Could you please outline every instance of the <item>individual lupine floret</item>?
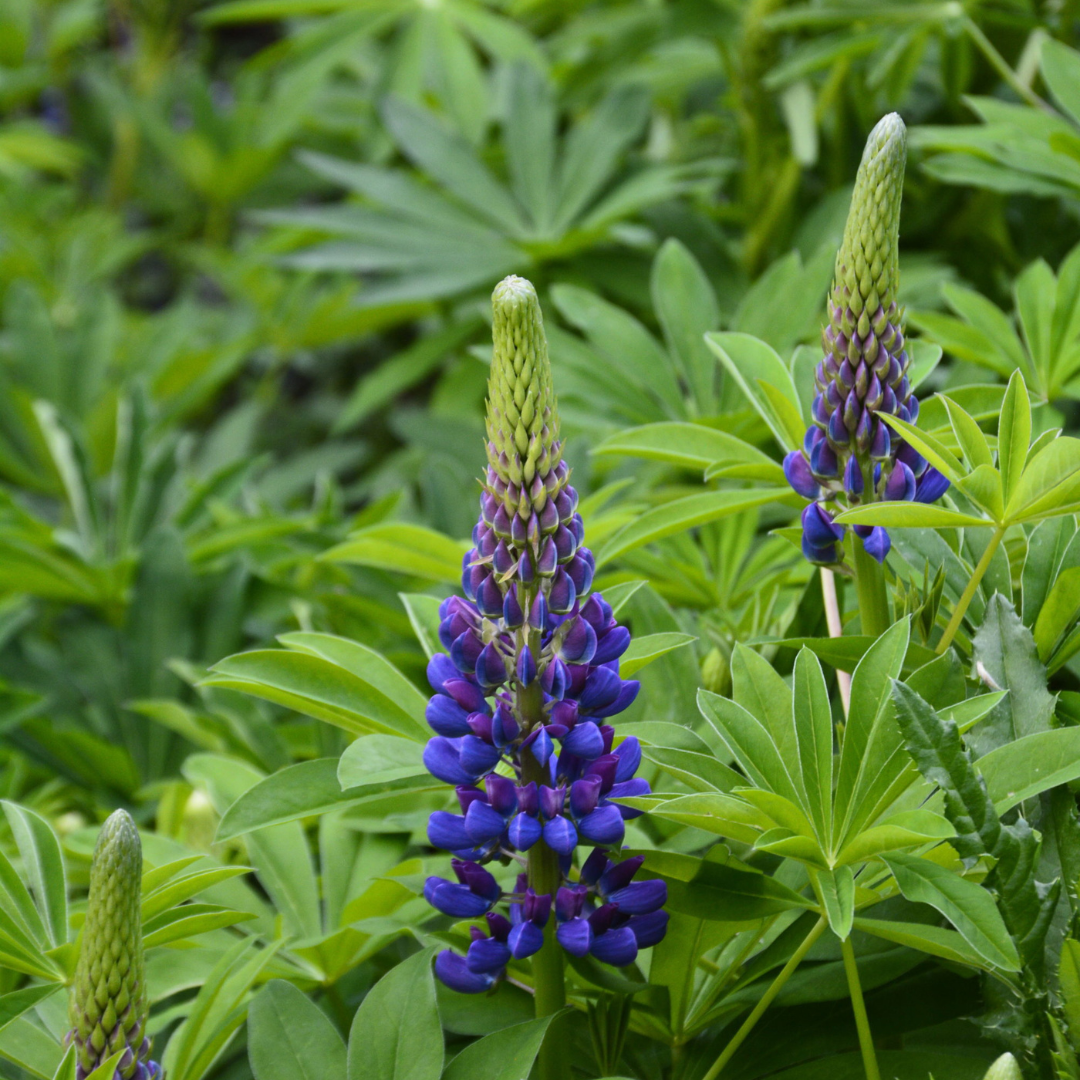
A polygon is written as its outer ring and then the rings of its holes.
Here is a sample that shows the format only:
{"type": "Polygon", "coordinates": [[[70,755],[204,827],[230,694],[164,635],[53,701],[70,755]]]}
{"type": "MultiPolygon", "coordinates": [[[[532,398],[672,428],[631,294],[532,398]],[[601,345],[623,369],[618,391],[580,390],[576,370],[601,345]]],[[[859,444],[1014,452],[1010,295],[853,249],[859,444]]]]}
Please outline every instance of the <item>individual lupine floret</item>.
{"type": "MultiPolygon", "coordinates": [[[[619,664],[631,638],[600,594],[590,594],[595,560],[583,543],[584,529],[558,437],[558,417],[539,306],[533,287],[521,278],[507,278],[493,296],[495,342],[488,405],[488,466],[472,548],[464,558],[462,584],[465,597],[449,597],[440,607],[439,639],[446,651],[430,660],[427,676],[434,692],[425,714],[435,734],[424,750],[424,763],[434,776],[455,786],[460,812],[436,811],[428,821],[430,843],[452,852],[457,883],[433,876],[424,893],[438,910],[455,918],[485,918],[487,933],[474,927],[467,957],[444,951],[437,960],[436,972],[447,985],[467,993],[489,989],[510,959],[522,959],[540,948],[553,895],[534,895],[522,879],[513,894],[503,892],[482,864],[519,860],[542,844],[557,855],[566,888],[573,888],[574,850],[583,843],[600,850],[622,844],[626,821],[638,813],[611,800],[650,792],[646,781],[633,777],[641,759],[640,744],[632,737],[615,746],[615,729],[606,721],[634,703],[640,684],[620,678],[619,664]],[[509,901],[509,921],[494,908],[509,901]]],[[[621,910],[638,892],[596,903],[596,886],[584,884],[598,958],[620,963],[632,944],[634,952],[661,940],[667,922],[661,911],[621,910]]]]}
{"type": "Polygon", "coordinates": [[[124,1051],[113,1080],[150,1080],[161,1072],[157,1063],[150,1061],[151,1041],[146,1031],[148,1012],[141,919],[142,849],[136,825],[126,810],[116,810],[102,826],[91,865],[89,897],[80,950],[70,1002],[71,1038],[76,1047],[76,1080],[83,1080],[114,1054],[124,1051]]]}
{"type": "MultiPolygon", "coordinates": [[[[791,487],[818,508],[803,517],[803,552],[811,562],[829,566],[843,559],[839,545],[844,533],[821,503],[840,499],[847,507],[878,500],[936,501],[949,483],[881,419],[884,413],[915,424],[920,406],[910,387],[909,358],[903,331],[903,313],[898,304],[898,232],[906,153],[906,128],[896,113],[884,117],[870,133],[859,169],[828,302],[828,322],[822,338],[824,356],[815,370],[816,395],[812,407],[813,422],[800,449],[787,454],[783,468],[791,487]]],[[[891,545],[883,527],[858,526],[854,528],[866,551],[882,563],[891,545]]]]}

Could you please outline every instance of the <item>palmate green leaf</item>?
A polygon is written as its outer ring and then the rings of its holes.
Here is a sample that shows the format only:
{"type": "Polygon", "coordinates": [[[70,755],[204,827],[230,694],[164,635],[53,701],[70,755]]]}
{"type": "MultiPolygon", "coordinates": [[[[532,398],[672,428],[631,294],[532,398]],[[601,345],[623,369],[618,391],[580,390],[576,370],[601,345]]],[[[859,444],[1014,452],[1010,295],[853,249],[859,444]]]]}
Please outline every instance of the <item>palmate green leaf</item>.
{"type": "Polygon", "coordinates": [[[1022,616],[1025,626],[1034,625],[1057,576],[1062,570],[1080,566],[1080,541],[1076,540],[1077,528],[1075,519],[1070,515],[1045,520],[1037,525],[1028,536],[1027,552],[1022,573],[1022,616]]]}
{"type": "Polygon", "coordinates": [[[993,970],[983,957],[971,947],[961,935],[955,931],[932,925],[857,917],[853,921],[854,928],[877,937],[950,961],[986,970],[993,970]]]}
{"type": "Polygon", "coordinates": [[[821,897],[827,918],[831,929],[841,941],[845,941],[850,934],[854,918],[855,896],[855,884],[851,869],[847,866],[841,866],[833,870],[819,871],[817,877],[821,897]]]}
{"type": "Polygon", "coordinates": [[[637,548],[672,535],[719,520],[737,513],[776,501],[791,502],[785,494],[774,489],[746,489],[714,491],[684,497],[661,505],[649,510],[614,534],[605,544],[597,556],[598,567],[637,548]]]}
{"type": "Polygon", "coordinates": [[[443,1037],[436,1000],[432,964],[433,949],[426,949],[410,957],[386,973],[365,998],[354,1018],[350,1034],[348,1053],[348,1080],[440,1080],[444,1061],[443,1037]]]}
{"type": "Polygon", "coordinates": [[[716,411],[716,372],[714,359],[704,341],[705,334],[716,329],[720,318],[715,293],[701,266],[687,248],[677,239],[669,238],[663,245],[654,261],[651,278],[651,290],[654,306],[670,351],[677,357],[694,397],[699,415],[712,416],[716,411]]]}
{"type": "MultiPolygon", "coordinates": [[[[793,722],[792,697],[790,688],[765,658],[755,651],[740,643],[733,650],[731,664],[734,702],[759,721],[766,728],[783,761],[797,761],[798,753],[793,722]]],[[[707,715],[710,724],[715,722],[707,715]]]]}
{"type": "Polygon", "coordinates": [[[835,516],[836,523],[855,525],[879,525],[889,528],[941,528],[990,527],[994,525],[993,520],[959,512],[937,504],[883,501],[845,510],[835,516]]]}
{"type": "Polygon", "coordinates": [[[451,1062],[443,1075],[443,1080],[520,1080],[529,1075],[553,1017],[549,1016],[508,1027],[484,1037],[468,1046],[451,1062]]]}
{"type": "MultiPolygon", "coordinates": [[[[226,866],[198,871],[167,881],[158,888],[147,888],[148,873],[143,875],[143,896],[141,911],[144,924],[174,906],[180,904],[217,884],[249,872],[251,868],[242,866],[226,866]]],[[[189,865],[189,859],[180,861],[189,865]]]]}
{"type": "Polygon", "coordinates": [[[584,333],[592,346],[631,387],[647,391],[663,406],[664,413],[673,416],[684,416],[685,408],[674,361],[642,323],[627,312],[590,291],[578,286],[559,284],[552,288],[552,298],[559,313],[567,322],[584,333]]]}
{"type": "Polygon", "coordinates": [[[708,832],[753,845],[774,824],[770,818],[741,798],[720,793],[697,793],[662,799],[654,797],[625,797],[614,800],[620,804],[650,812],[653,816],[702,829],[708,832]]]}
{"type": "Polygon", "coordinates": [[[461,576],[462,558],[468,546],[423,526],[392,522],[377,524],[361,530],[321,555],[323,560],[377,568],[441,582],[458,582],[461,576]]]}
{"type": "Polygon", "coordinates": [[[1002,815],[1022,802],[1052,788],[1080,778],[1080,728],[1069,727],[1031,734],[999,747],[980,757],[975,764],[986,785],[988,793],[998,814],[1002,815]]]}
{"type": "Polygon", "coordinates": [[[1031,411],[1027,391],[1022,377],[1017,370],[1010,379],[1002,406],[998,428],[998,463],[1001,474],[1004,500],[1008,503],[1014,494],[1026,464],[1031,435],[1031,411]]]}
{"type": "Polygon", "coordinates": [[[798,806],[805,805],[805,795],[792,775],[792,769],[798,769],[798,753],[789,759],[776,744],[769,731],[758,719],[733,701],[701,689],[697,697],[699,709],[708,721],[712,723],[745,774],[759,789],[776,794],[798,806]]]}
{"type": "Polygon", "coordinates": [[[688,645],[698,639],[692,635],[674,632],[640,636],[633,639],[620,660],[620,675],[624,678],[630,677],[658,658],[674,650],[688,645]]]}
{"type": "Polygon", "coordinates": [[[338,759],[322,758],[293,765],[264,778],[246,791],[228,808],[219,825],[217,839],[223,841],[260,829],[323,813],[355,803],[356,799],[342,789],[338,779],[338,759]]]}
{"type": "Polygon", "coordinates": [[[900,851],[945,839],[951,839],[956,835],[955,828],[945,817],[927,810],[912,810],[891,815],[878,823],[855,834],[836,856],[836,865],[851,865],[863,862],[889,851],[900,851]]]}
{"type": "Polygon", "coordinates": [[[416,740],[424,737],[422,695],[389,662],[365,646],[328,634],[286,635],[281,639],[292,647],[288,650],[261,650],[233,655],[215,665],[201,685],[239,690],[342,727],[353,734],[392,733],[416,740]]]}
{"type": "MultiPolygon", "coordinates": [[[[302,828],[298,820],[259,829],[245,834],[248,861],[256,870],[260,882],[271,898],[289,934],[299,937],[312,937],[322,933],[317,884],[309,848],[302,828]]],[[[221,755],[195,754],[187,757],[182,769],[184,777],[193,785],[207,790],[215,810],[223,817],[233,803],[264,779],[264,774],[245,762],[221,755]]]]}
{"type": "Polygon", "coordinates": [[[1080,500],[1080,439],[1062,436],[1050,442],[1032,456],[1015,487],[1006,507],[1007,519],[1016,522],[1032,522],[1071,510],[1080,500]]]}
{"type": "Polygon", "coordinates": [[[706,334],[706,342],[768,426],[785,452],[799,447],[805,434],[806,424],[798,394],[786,365],[769,345],[747,334],[724,332],[706,334]]]}
{"type": "Polygon", "coordinates": [[[1080,567],[1072,567],[1062,571],[1057,577],[1051,590],[1040,610],[1033,629],[1033,635],[1040,659],[1044,664],[1049,662],[1058,644],[1066,633],[1074,626],[1080,614],[1080,567]]]}
{"type": "Polygon", "coordinates": [[[771,479],[778,473],[783,477],[782,469],[764,453],[730,433],[705,425],[686,422],[659,422],[625,430],[608,437],[594,448],[593,454],[629,456],[666,462],[690,470],[703,470],[716,463],[749,465],[761,470],[761,479],[771,479]]]}
{"type": "Polygon", "coordinates": [[[804,649],[798,653],[793,673],[793,717],[798,756],[798,774],[804,788],[806,809],[820,841],[827,844],[832,830],[833,788],[833,736],[832,719],[827,686],[818,660],[810,650],[804,649]]]}
{"type": "Polygon", "coordinates": [[[867,650],[856,667],[852,678],[849,714],[840,751],[835,795],[834,828],[835,847],[840,849],[878,814],[880,804],[907,763],[900,758],[901,740],[893,722],[890,700],[892,680],[899,677],[910,640],[910,620],[899,621],[867,650]]]}
{"type": "Polygon", "coordinates": [[[147,949],[164,946],[257,918],[255,913],[239,911],[212,904],[193,903],[180,905],[158,915],[144,924],[143,946],[147,949]]]}
{"type": "Polygon", "coordinates": [[[228,1045],[235,1033],[247,1016],[248,993],[252,985],[275,955],[280,943],[259,950],[254,939],[239,940],[223,954],[200,989],[185,1019],[169,1040],[162,1065],[172,1080],[201,1080],[228,1045]]]}
{"type": "Polygon", "coordinates": [[[721,922],[750,922],[793,909],[815,910],[815,904],[775,878],[753,869],[731,857],[724,861],[718,861],[716,849],[705,859],[662,850],[628,851],[624,855],[644,854],[645,862],[639,874],[644,878],[659,877],[668,885],[667,909],[690,917],[721,922]]]}
{"type": "Polygon", "coordinates": [[[897,853],[883,856],[883,860],[892,872],[905,898],[914,902],[929,904],[947,918],[976,953],[994,968],[1004,971],[1020,971],[1020,957],[991,895],[980,886],[929,860],[897,853]]]}
{"type": "Polygon", "coordinates": [[[649,746],[642,749],[644,757],[670,775],[682,781],[695,791],[714,791],[729,792],[745,783],[745,778],[739,773],[723,764],[710,754],[664,746],[649,746]]]}
{"type": "Polygon", "coordinates": [[[255,1080],[346,1080],[346,1047],[341,1037],[326,1015],[305,994],[290,983],[275,978],[256,995],[249,1009],[248,1053],[255,1080]]]}
{"type": "Polygon", "coordinates": [[[34,811],[4,799],[2,806],[22,858],[29,885],[50,945],[56,947],[66,943],[68,936],[66,882],[63,858],[58,838],[49,823],[34,811]]]}

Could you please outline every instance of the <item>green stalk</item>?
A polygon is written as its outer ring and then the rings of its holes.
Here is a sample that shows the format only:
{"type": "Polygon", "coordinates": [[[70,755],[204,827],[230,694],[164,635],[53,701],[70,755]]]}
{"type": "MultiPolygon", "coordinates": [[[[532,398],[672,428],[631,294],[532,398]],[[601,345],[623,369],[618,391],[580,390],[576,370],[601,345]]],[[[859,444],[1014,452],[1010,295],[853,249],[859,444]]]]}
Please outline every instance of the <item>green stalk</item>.
{"type": "Polygon", "coordinates": [[[852,536],[851,544],[855,576],[855,581],[863,633],[877,639],[891,627],[891,619],[883,566],[867,553],[857,537],[852,536]]]}
{"type": "Polygon", "coordinates": [[[1004,526],[999,526],[994,533],[954,609],[953,614],[936,649],[937,654],[943,654],[950,646],[959,628],[973,596],[988,568],[1005,532],[1004,526]]]}
{"type": "MultiPolygon", "coordinates": [[[[566,1004],[563,951],[555,939],[555,917],[553,909],[544,933],[544,945],[532,959],[535,1016],[539,1019],[558,1013],[566,1004]]],[[[538,894],[555,894],[561,882],[561,872],[557,853],[541,842],[533,845],[528,854],[527,871],[529,885],[538,894]]],[[[548,1029],[538,1057],[537,1080],[562,1080],[570,1074],[565,1058],[565,1041],[555,1022],[548,1029]]],[[[519,716],[530,725],[542,722],[542,693],[538,679],[531,686],[518,691],[519,716]]],[[[543,768],[530,753],[525,753],[522,763],[522,782],[551,783],[543,768]]],[[[539,655],[539,632],[531,631],[528,643],[534,654],[539,655]]]]}
{"type": "Polygon", "coordinates": [[[751,1032],[756,1024],[802,961],[810,949],[828,925],[826,917],[822,916],[818,921],[780,972],[758,1003],[709,1070],[701,1080],[716,1080],[722,1070],[751,1032]]]}
{"type": "Polygon", "coordinates": [[[961,20],[964,30],[991,65],[1006,83],[1026,103],[1044,112],[1053,112],[1051,106],[1022,81],[973,19],[965,14],[961,20]]]}
{"type": "Polygon", "coordinates": [[[860,983],[854,951],[849,937],[841,942],[842,953],[849,990],[855,1017],[866,1080],[880,1080],[880,1074],[876,1059],[876,1055],[860,983]]]}

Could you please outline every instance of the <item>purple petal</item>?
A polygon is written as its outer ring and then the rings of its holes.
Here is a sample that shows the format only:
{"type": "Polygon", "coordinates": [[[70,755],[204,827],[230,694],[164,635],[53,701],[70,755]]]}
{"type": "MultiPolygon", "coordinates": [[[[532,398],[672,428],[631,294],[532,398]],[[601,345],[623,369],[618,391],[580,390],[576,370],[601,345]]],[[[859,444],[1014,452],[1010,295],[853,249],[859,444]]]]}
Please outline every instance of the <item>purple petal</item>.
{"type": "Polygon", "coordinates": [[[560,945],[570,954],[577,957],[583,957],[588,954],[593,942],[593,930],[586,919],[576,918],[558,925],[556,932],[556,937],[560,945]]]}
{"type": "Polygon", "coordinates": [[[665,881],[655,879],[630,884],[607,895],[607,900],[618,905],[620,912],[627,915],[645,915],[657,910],[665,904],[667,899],[667,887],[665,881]]]}
{"type": "Polygon", "coordinates": [[[463,993],[484,993],[496,982],[492,975],[475,973],[469,970],[465,958],[449,950],[445,950],[436,957],[434,968],[436,976],[450,989],[463,993]]]}
{"type": "Polygon", "coordinates": [[[628,925],[594,937],[590,950],[591,954],[599,960],[615,967],[625,967],[635,961],[638,951],[637,939],[628,925]]]}
{"type": "Polygon", "coordinates": [[[578,821],[578,831],[583,839],[596,844],[607,845],[616,845],[622,842],[625,832],[624,820],[618,807],[612,803],[599,808],[578,821]]]}

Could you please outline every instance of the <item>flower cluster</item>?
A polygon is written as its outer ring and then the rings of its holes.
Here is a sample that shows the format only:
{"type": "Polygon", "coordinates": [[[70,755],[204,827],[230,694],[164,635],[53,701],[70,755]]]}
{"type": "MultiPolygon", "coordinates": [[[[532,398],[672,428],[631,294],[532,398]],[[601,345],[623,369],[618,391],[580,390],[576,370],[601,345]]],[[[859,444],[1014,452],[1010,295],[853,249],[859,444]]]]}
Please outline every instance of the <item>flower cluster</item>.
{"type": "MultiPolygon", "coordinates": [[[[797,493],[813,501],[802,513],[804,555],[812,562],[828,566],[842,560],[843,527],[836,524],[826,504],[840,499],[848,507],[878,500],[936,502],[950,484],[881,418],[884,413],[915,424],[920,406],[909,384],[909,360],[896,298],[898,282],[898,232],[906,150],[906,129],[896,113],[884,117],[870,134],[860,166],[828,303],[829,324],[823,331],[824,357],[816,369],[812,421],[801,450],[790,452],[783,463],[787,479],[797,493]]],[[[855,525],[854,530],[865,550],[879,562],[884,562],[892,542],[881,526],[855,525]]]]}
{"type": "Polygon", "coordinates": [[[442,603],[439,635],[446,652],[433,656],[427,671],[433,694],[425,715],[435,734],[424,751],[424,764],[435,777],[455,786],[460,813],[433,812],[427,833],[432,844],[452,852],[455,881],[429,877],[424,895],[437,910],[456,918],[485,920],[487,932],[475,927],[466,957],[445,950],[437,959],[436,972],[445,984],[466,993],[490,989],[511,959],[526,959],[544,947],[545,931],[569,953],[623,966],[665,934],[664,883],[632,881],[641,859],[612,863],[606,853],[622,844],[626,820],[637,813],[611,800],[649,792],[648,783],[634,777],[642,756],[633,736],[615,746],[613,726],[605,722],[635,701],[640,684],[620,678],[619,661],[631,639],[601,594],[590,592],[596,562],[583,543],[584,530],[558,436],[558,420],[538,299],[530,283],[510,276],[494,292],[494,349],[487,410],[488,463],[473,544],[463,561],[462,596],[442,603]],[[528,868],[507,893],[483,864],[516,861],[528,868]],[[581,844],[594,849],[575,874],[574,851],[581,844]],[[494,909],[507,901],[508,916],[494,909]]]}
{"type": "Polygon", "coordinates": [[[160,1066],[149,1058],[152,1043],[146,1031],[149,1010],[144,969],[141,915],[142,848],[136,825],[126,810],[117,810],[103,824],[91,864],[89,897],[79,957],[70,1000],[71,1030],[68,1037],[76,1045],[76,1080],[84,1080],[115,1054],[122,1053],[112,1080],[152,1080],[160,1076],[160,1066]]]}

